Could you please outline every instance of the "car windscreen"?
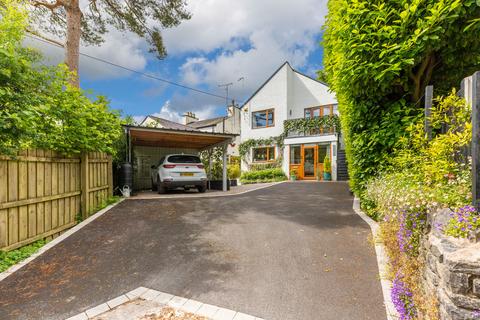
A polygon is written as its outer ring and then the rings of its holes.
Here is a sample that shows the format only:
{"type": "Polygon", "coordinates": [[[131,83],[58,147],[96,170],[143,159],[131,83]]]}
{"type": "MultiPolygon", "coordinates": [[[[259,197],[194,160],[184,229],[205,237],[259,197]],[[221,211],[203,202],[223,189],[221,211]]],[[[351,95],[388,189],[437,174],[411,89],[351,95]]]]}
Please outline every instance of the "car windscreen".
{"type": "Polygon", "coordinates": [[[182,155],[176,155],[172,156],[169,156],[168,158],[168,162],[173,163],[201,163],[201,161],[199,157],[198,156],[182,155]]]}

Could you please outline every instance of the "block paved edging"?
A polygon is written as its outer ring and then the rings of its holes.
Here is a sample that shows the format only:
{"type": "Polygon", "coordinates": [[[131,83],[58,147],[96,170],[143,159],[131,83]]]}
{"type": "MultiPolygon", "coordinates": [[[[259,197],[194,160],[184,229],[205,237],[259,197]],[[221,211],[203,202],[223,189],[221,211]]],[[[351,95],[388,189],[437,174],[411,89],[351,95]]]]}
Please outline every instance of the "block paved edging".
{"type": "Polygon", "coordinates": [[[1,281],[26,265],[48,250],[64,240],[85,226],[104,214],[118,204],[124,201],[124,197],[117,202],[104,208],[73,227],[69,229],[59,236],[49,242],[42,247],[36,252],[27,258],[12,266],[0,274],[0,281],[1,281]]]}
{"type": "Polygon", "coordinates": [[[384,303],[388,320],[396,320],[400,318],[398,313],[395,308],[392,301],[391,296],[392,282],[385,277],[388,271],[388,257],[385,250],[383,243],[378,240],[379,228],[379,224],[363,212],[360,207],[360,200],[355,196],[353,204],[353,209],[370,227],[373,237],[379,272],[382,291],[384,299],[384,303]]]}
{"type": "Polygon", "coordinates": [[[286,181],[273,182],[267,185],[263,185],[258,187],[236,193],[231,193],[220,191],[217,193],[204,193],[200,194],[198,193],[179,195],[164,195],[166,194],[159,195],[155,194],[155,196],[150,195],[136,195],[125,199],[132,200],[149,200],[168,199],[201,198],[225,197],[241,195],[254,191],[275,186],[279,184],[292,182],[288,180],[284,180],[286,181]]]}
{"type": "Polygon", "coordinates": [[[195,300],[176,296],[166,293],[144,287],[139,287],[131,291],[85,311],[69,318],[65,320],[88,320],[111,310],[121,305],[133,300],[140,299],[152,301],[186,312],[192,313],[196,315],[203,316],[213,320],[265,320],[260,318],[231,310],[207,304],[205,304],[195,300]]]}

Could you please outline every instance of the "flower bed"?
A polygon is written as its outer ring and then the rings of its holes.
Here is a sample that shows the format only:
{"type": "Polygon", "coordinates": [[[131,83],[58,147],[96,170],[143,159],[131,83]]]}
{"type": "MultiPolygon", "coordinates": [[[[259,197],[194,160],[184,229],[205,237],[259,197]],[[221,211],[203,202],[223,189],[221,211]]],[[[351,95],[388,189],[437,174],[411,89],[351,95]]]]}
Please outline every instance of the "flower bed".
{"type": "Polygon", "coordinates": [[[433,140],[426,140],[422,118],[410,127],[408,138],[400,142],[400,146],[390,158],[390,168],[381,175],[369,181],[362,196],[362,208],[371,216],[380,222],[381,230],[380,234],[390,260],[390,272],[388,276],[393,282],[392,299],[401,318],[405,320],[416,319],[438,319],[438,303],[436,297],[424,287],[423,280],[425,267],[421,244],[428,230],[427,225],[428,216],[442,208],[450,208],[454,211],[445,225],[435,225],[446,235],[465,238],[471,236],[480,228],[480,218],[474,208],[468,205],[471,201],[471,172],[469,160],[464,153],[464,148],[469,146],[471,139],[470,111],[465,102],[453,94],[438,101],[432,111],[431,121],[434,131],[433,140]],[[441,128],[446,120],[448,124],[448,130],[442,134],[441,128]]]}

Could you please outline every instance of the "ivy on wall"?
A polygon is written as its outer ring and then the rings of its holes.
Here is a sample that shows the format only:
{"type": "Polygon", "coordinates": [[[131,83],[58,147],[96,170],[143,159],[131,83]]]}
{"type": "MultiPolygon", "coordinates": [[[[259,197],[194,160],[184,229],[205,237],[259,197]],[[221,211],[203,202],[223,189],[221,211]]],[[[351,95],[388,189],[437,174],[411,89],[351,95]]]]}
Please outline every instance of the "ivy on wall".
{"type": "Polygon", "coordinates": [[[284,138],[283,134],[279,136],[268,137],[270,138],[249,139],[243,142],[239,145],[239,153],[242,160],[245,160],[246,156],[249,154],[251,149],[254,148],[258,147],[276,145],[280,148],[283,148],[283,142],[284,138]]]}
{"type": "Polygon", "coordinates": [[[336,115],[330,115],[332,116],[327,116],[311,118],[303,118],[284,120],[284,135],[288,136],[289,133],[296,132],[311,132],[312,130],[323,129],[324,132],[328,132],[332,130],[332,128],[334,132],[340,132],[340,118],[336,115]]]}
{"type": "Polygon", "coordinates": [[[239,146],[239,152],[241,159],[245,161],[252,148],[275,145],[282,149],[284,145],[284,138],[288,136],[289,133],[296,132],[312,132],[310,131],[321,129],[325,132],[331,133],[330,132],[332,128],[335,133],[340,133],[341,128],[340,123],[340,118],[336,115],[331,115],[322,117],[308,118],[290,119],[284,121],[284,132],[280,135],[267,138],[249,139],[243,142],[239,146]]]}

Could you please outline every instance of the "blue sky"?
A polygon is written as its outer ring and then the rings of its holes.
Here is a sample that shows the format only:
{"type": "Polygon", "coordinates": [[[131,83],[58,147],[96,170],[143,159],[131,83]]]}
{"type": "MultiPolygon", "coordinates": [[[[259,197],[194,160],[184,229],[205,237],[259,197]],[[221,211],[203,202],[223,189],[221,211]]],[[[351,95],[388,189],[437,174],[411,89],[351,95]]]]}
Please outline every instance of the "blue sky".
{"type": "MultiPolygon", "coordinates": [[[[295,68],[311,76],[315,76],[315,71],[322,67],[323,51],[319,43],[321,39],[321,29],[327,9],[325,1],[311,0],[262,0],[246,0],[235,2],[228,0],[187,0],[192,19],[175,28],[163,31],[168,57],[163,60],[156,59],[154,54],[148,53],[148,47],[144,40],[132,34],[122,34],[113,29],[105,37],[105,42],[99,47],[82,47],[80,51],[133,69],[223,96],[225,92],[218,84],[233,82],[229,95],[241,103],[287,59],[295,68]]],[[[139,119],[148,114],[153,114],[176,121],[181,121],[181,115],[190,110],[202,119],[225,114],[225,100],[196,93],[135,74],[83,57],[80,61],[81,87],[97,94],[105,95],[110,99],[112,108],[121,109],[124,114],[132,115],[139,119]]],[[[40,44],[33,44],[42,49],[47,59],[55,63],[62,60],[62,50],[40,44]]]]}

